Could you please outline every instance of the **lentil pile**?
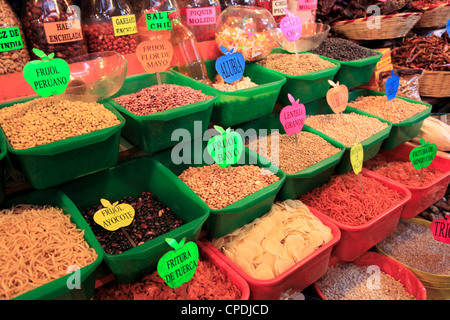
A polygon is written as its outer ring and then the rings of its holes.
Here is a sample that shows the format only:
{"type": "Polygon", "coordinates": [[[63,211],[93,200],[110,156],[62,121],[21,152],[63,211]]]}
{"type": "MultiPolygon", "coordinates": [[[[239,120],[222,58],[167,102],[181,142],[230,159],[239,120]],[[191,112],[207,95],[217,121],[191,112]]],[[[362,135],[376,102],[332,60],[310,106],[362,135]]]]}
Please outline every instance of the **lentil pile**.
{"type": "Polygon", "coordinates": [[[295,54],[273,53],[268,56],[264,59],[255,63],[267,68],[283,73],[290,75],[295,76],[301,75],[329,68],[335,67],[336,65],[326,60],[321,58],[317,55],[308,53],[298,54],[298,59],[295,54]]]}
{"type": "Polygon", "coordinates": [[[134,245],[130,242],[126,236],[121,230],[125,230],[129,235],[135,244],[138,245],[155,238],[172,230],[184,224],[182,220],[175,216],[172,211],[158,200],[156,196],[149,192],[144,192],[138,196],[126,197],[119,201],[119,203],[126,203],[131,205],[135,210],[135,218],[129,226],[113,231],[108,231],[94,221],[93,217],[96,212],[104,207],[100,205],[83,210],[82,214],[88,223],[105,252],[109,254],[119,254],[134,247],[134,245]]]}
{"type": "Polygon", "coordinates": [[[415,300],[414,296],[408,293],[402,283],[396,280],[390,275],[380,270],[380,289],[370,289],[368,286],[369,277],[372,276],[367,271],[368,266],[361,266],[351,263],[339,263],[328,268],[327,272],[318,282],[321,291],[328,300],[415,300]]]}
{"type": "Polygon", "coordinates": [[[343,114],[323,114],[306,117],[305,124],[330,137],[335,140],[339,141],[347,147],[352,147],[355,138],[357,143],[361,142],[376,134],[389,126],[387,124],[375,118],[355,113],[345,113],[343,114]]]}
{"type": "Polygon", "coordinates": [[[345,62],[358,60],[377,55],[377,52],[372,51],[353,42],[345,39],[337,38],[327,38],[319,47],[315,49],[310,51],[310,52],[329,58],[345,62]]]}
{"type": "Polygon", "coordinates": [[[122,284],[114,281],[96,289],[93,296],[92,300],[190,300],[239,300],[241,297],[241,293],[235,284],[232,283],[218,267],[206,259],[200,257],[195,274],[186,286],[181,286],[175,289],[168,287],[156,271],[131,284],[122,284]]]}
{"type": "Polygon", "coordinates": [[[395,231],[376,245],[387,254],[396,260],[410,267],[429,273],[441,275],[450,275],[450,246],[445,243],[437,241],[433,238],[431,229],[427,226],[412,222],[400,220],[395,231]]]}
{"type": "Polygon", "coordinates": [[[107,109],[102,104],[96,103],[87,103],[79,101],[56,100],[52,97],[34,99],[24,103],[20,103],[0,109],[0,125],[9,142],[14,149],[26,149],[103,129],[120,124],[120,121],[114,113],[107,109]]]}
{"type": "Polygon", "coordinates": [[[267,170],[254,165],[246,165],[233,167],[223,168],[216,164],[197,167],[190,167],[182,172],[178,177],[188,186],[212,209],[219,210],[245,197],[262,189],[279,180],[279,177],[267,170]]]}
{"type": "Polygon", "coordinates": [[[429,108],[426,105],[410,102],[397,98],[388,101],[385,96],[365,96],[363,97],[359,97],[354,101],[350,102],[349,106],[369,113],[394,123],[400,123],[429,108]]]}
{"type": "Polygon", "coordinates": [[[172,84],[162,84],[160,85],[154,85],[131,94],[123,95],[113,99],[119,104],[134,114],[139,115],[147,115],[179,107],[212,98],[212,96],[206,95],[199,90],[196,90],[189,87],[172,84]]]}
{"type": "Polygon", "coordinates": [[[303,131],[295,135],[280,134],[279,132],[275,132],[266,137],[250,137],[247,147],[258,153],[258,150],[266,150],[265,157],[267,153],[267,159],[276,165],[287,174],[294,174],[309,167],[338,153],[340,150],[319,136],[309,132],[303,131]]]}

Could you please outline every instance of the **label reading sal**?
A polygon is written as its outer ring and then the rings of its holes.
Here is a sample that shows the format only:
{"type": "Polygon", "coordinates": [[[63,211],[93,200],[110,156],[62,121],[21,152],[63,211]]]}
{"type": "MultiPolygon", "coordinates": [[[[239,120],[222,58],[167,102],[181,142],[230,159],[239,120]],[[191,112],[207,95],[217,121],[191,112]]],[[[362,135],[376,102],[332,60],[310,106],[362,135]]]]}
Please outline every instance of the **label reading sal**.
{"type": "Polygon", "coordinates": [[[179,244],[175,239],[169,238],[165,238],[166,242],[173,248],[175,249],[164,254],[158,262],[157,267],[158,273],[168,286],[174,289],[191,280],[195,273],[198,264],[199,256],[199,252],[197,244],[194,242],[187,242],[185,245],[185,238],[182,239],[179,244]]]}
{"type": "Polygon", "coordinates": [[[133,207],[129,204],[124,203],[120,204],[117,202],[111,204],[108,200],[102,199],[100,201],[104,207],[96,212],[93,217],[94,221],[105,229],[109,231],[114,231],[120,228],[125,227],[131,224],[134,219],[135,211],[133,207]]]}
{"type": "Polygon", "coordinates": [[[12,27],[10,28],[4,28],[0,29],[0,52],[16,50],[23,48],[23,44],[21,36],[19,27],[12,27]]]}
{"type": "Polygon", "coordinates": [[[137,32],[137,28],[135,15],[133,13],[132,15],[116,16],[111,18],[114,30],[114,34],[116,37],[134,34],[138,33],[137,32]]]}
{"type": "Polygon", "coordinates": [[[72,20],[53,22],[47,22],[43,24],[46,36],[47,42],[50,44],[55,44],[79,41],[83,40],[83,36],[80,19],[74,19],[72,20]]]}
{"type": "Polygon", "coordinates": [[[169,14],[173,11],[162,11],[164,12],[159,12],[147,13],[146,15],[147,29],[152,31],[165,30],[169,30],[173,28],[171,20],[169,18],[169,14]]]}
{"type": "Polygon", "coordinates": [[[58,58],[53,59],[55,53],[52,53],[47,56],[43,51],[33,48],[33,52],[42,60],[34,60],[27,63],[23,70],[23,76],[37,94],[43,97],[49,97],[47,96],[62,94],[67,87],[70,79],[70,68],[68,63],[62,59],[58,58]]]}
{"type": "Polygon", "coordinates": [[[139,44],[136,50],[136,55],[141,64],[146,72],[151,74],[166,71],[170,66],[172,60],[173,54],[173,48],[171,42],[167,40],[156,40],[154,41],[144,41],[139,44]]]}
{"type": "Polygon", "coordinates": [[[412,149],[410,153],[409,158],[414,168],[418,170],[427,167],[431,164],[435,157],[437,153],[437,148],[436,144],[430,144],[429,141],[425,143],[425,140],[421,138],[420,141],[421,146],[416,147],[412,149]]]}
{"type": "Polygon", "coordinates": [[[224,80],[225,82],[230,83],[237,81],[241,79],[244,73],[245,69],[245,59],[240,52],[234,52],[234,48],[229,51],[224,47],[223,46],[219,47],[224,54],[224,56],[219,57],[216,61],[215,66],[216,70],[219,74],[224,80]]]}

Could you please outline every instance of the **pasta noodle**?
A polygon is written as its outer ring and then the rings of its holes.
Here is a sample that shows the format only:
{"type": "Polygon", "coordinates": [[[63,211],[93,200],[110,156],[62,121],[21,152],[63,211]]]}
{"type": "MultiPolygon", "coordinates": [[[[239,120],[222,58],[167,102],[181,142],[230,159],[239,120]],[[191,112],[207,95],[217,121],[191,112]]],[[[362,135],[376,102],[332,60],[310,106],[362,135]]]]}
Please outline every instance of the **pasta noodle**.
{"type": "Polygon", "coordinates": [[[97,253],[84,241],[84,231],[79,229],[70,220],[70,216],[63,213],[61,209],[49,206],[18,205],[9,209],[0,210],[0,300],[9,300],[66,275],[69,266],[77,266],[81,268],[97,260],[97,253]]]}

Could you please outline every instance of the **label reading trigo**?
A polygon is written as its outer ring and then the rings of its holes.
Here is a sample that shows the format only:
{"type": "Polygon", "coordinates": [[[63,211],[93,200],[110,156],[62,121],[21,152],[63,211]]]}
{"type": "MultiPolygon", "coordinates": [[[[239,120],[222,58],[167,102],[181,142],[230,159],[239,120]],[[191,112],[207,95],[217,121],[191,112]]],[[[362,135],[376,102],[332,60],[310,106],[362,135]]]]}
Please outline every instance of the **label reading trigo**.
{"type": "Polygon", "coordinates": [[[13,27],[11,28],[6,28],[0,29],[0,52],[16,50],[23,48],[23,44],[21,36],[19,27],[13,27]]]}

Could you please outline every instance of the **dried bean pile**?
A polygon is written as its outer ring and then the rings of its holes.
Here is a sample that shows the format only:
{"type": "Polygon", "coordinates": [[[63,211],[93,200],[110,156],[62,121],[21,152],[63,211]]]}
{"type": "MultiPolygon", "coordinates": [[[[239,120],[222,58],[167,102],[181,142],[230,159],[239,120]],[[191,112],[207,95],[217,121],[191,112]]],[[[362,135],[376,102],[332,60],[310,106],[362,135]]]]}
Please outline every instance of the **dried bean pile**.
{"type": "Polygon", "coordinates": [[[327,38],[319,47],[309,52],[329,58],[345,62],[357,60],[377,55],[377,52],[372,51],[353,42],[345,39],[337,38],[327,38]]]}
{"type": "Polygon", "coordinates": [[[450,216],[450,185],[449,185],[443,198],[442,198],[438,201],[422,212],[420,213],[420,217],[421,217],[429,221],[433,221],[437,219],[444,219],[446,215],[450,216]]]}
{"type": "Polygon", "coordinates": [[[28,53],[24,35],[20,21],[15,14],[9,4],[2,0],[0,2],[0,29],[5,28],[19,27],[20,32],[23,45],[23,48],[16,50],[8,50],[0,52],[0,75],[8,74],[10,73],[21,72],[26,63],[30,62],[30,58],[28,53]]]}
{"type": "Polygon", "coordinates": [[[79,101],[73,101],[61,100],[51,97],[34,99],[24,103],[20,103],[0,109],[0,125],[8,141],[14,149],[25,149],[57,141],[114,126],[120,124],[120,122],[115,114],[98,103],[87,103],[79,101]]]}
{"type": "Polygon", "coordinates": [[[138,196],[126,197],[119,201],[119,203],[126,203],[131,205],[135,210],[135,218],[129,226],[113,231],[108,231],[96,223],[93,219],[94,214],[104,207],[100,205],[85,209],[81,212],[88,223],[105,252],[109,254],[119,254],[130,249],[134,246],[127,238],[122,229],[126,231],[137,246],[166,233],[184,224],[182,220],[175,216],[170,209],[159,201],[156,196],[149,192],[144,192],[138,196]]]}
{"type": "Polygon", "coordinates": [[[255,63],[267,68],[283,73],[294,76],[302,75],[308,73],[314,72],[325,69],[335,67],[336,65],[326,60],[321,58],[317,55],[308,53],[302,54],[298,54],[298,59],[295,54],[273,53],[268,56],[264,59],[255,63]]]}
{"type": "Polygon", "coordinates": [[[342,143],[347,147],[352,147],[355,138],[357,143],[365,140],[388,127],[388,124],[381,121],[375,118],[354,113],[346,113],[342,114],[321,114],[307,117],[305,124],[342,143]],[[342,118],[343,115],[344,121],[342,118]]]}
{"type": "Polygon", "coordinates": [[[359,97],[355,100],[349,103],[349,106],[364,111],[394,123],[400,123],[429,108],[425,105],[406,101],[398,98],[388,101],[385,96],[366,96],[364,97],[359,97]]]}
{"type": "Polygon", "coordinates": [[[212,98],[212,96],[206,95],[199,90],[196,90],[189,87],[172,84],[161,84],[142,89],[136,93],[121,96],[113,99],[119,104],[134,114],[139,115],[147,115],[179,107],[212,98]]]}
{"type": "Polygon", "coordinates": [[[328,268],[327,272],[318,282],[321,291],[327,300],[415,300],[414,296],[408,293],[402,283],[396,280],[390,275],[380,270],[380,289],[372,289],[368,287],[369,277],[372,275],[366,271],[369,266],[361,266],[350,263],[339,263],[328,268]]]}
{"type": "Polygon", "coordinates": [[[445,243],[434,240],[430,227],[416,223],[401,220],[398,224],[396,230],[376,245],[387,254],[401,263],[413,268],[429,273],[441,275],[450,275],[450,246],[445,243]]]}
{"type": "Polygon", "coordinates": [[[178,177],[188,186],[212,209],[218,210],[223,208],[278,181],[279,177],[267,170],[254,165],[246,165],[233,167],[223,168],[215,164],[198,167],[190,167],[182,172],[178,177]]]}
{"type": "Polygon", "coordinates": [[[282,134],[275,132],[266,137],[250,137],[247,147],[256,152],[261,151],[267,151],[262,153],[268,160],[274,164],[278,164],[277,166],[287,174],[294,174],[332,156],[340,151],[340,150],[319,136],[310,132],[303,131],[297,134],[297,136],[293,135],[282,134]]]}

